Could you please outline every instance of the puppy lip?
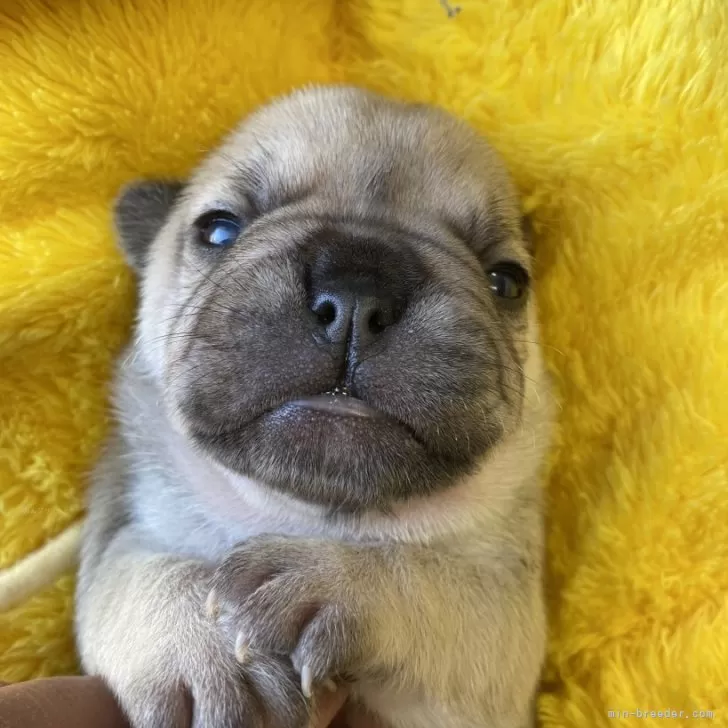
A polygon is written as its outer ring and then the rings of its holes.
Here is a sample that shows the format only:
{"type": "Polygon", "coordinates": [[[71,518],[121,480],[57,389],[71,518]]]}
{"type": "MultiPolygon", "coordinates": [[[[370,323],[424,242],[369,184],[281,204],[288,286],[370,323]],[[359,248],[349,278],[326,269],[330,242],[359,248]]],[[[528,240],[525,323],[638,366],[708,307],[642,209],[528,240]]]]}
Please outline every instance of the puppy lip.
{"type": "Polygon", "coordinates": [[[315,410],[334,415],[353,416],[357,417],[382,419],[386,417],[383,413],[367,404],[362,400],[346,394],[331,393],[321,394],[294,400],[288,403],[289,406],[315,410]]]}
{"type": "Polygon", "coordinates": [[[270,419],[279,420],[280,424],[296,411],[302,414],[308,410],[316,419],[331,417],[343,419],[351,419],[352,423],[358,419],[360,423],[378,421],[393,424],[402,430],[425,451],[429,451],[428,444],[411,425],[349,394],[348,390],[337,388],[321,394],[302,396],[284,402],[265,410],[248,420],[224,423],[220,423],[214,428],[200,426],[200,423],[190,422],[188,432],[194,437],[203,441],[215,440],[223,436],[232,436],[250,427],[270,419]]]}

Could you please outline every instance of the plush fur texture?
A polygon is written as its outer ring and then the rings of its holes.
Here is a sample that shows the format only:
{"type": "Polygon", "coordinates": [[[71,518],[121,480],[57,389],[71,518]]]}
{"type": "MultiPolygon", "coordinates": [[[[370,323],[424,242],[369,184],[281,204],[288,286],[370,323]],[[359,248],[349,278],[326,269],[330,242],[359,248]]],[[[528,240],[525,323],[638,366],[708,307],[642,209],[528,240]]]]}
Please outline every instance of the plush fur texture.
{"type": "MultiPolygon", "coordinates": [[[[452,18],[437,0],[210,1],[169,4],[160,0],[4,0],[0,14],[0,524],[0,569],[17,563],[81,518],[83,479],[106,429],[105,396],[111,361],[128,334],[133,300],[132,280],[115,248],[109,226],[110,202],[121,183],[142,176],[182,177],[243,113],[272,95],[306,82],[345,79],[390,94],[437,103],[475,124],[502,153],[533,213],[543,337],[561,401],[560,424],[548,487],[550,650],[539,709],[544,726],[631,725],[634,718],[608,719],[607,710],[714,710],[718,726],[728,710],[728,494],[728,250],[726,238],[728,199],[728,9],[722,0],[480,0],[459,0],[460,12],[452,18]]],[[[0,678],[14,680],[73,669],[68,575],[47,590],[0,613],[0,678]]]]}

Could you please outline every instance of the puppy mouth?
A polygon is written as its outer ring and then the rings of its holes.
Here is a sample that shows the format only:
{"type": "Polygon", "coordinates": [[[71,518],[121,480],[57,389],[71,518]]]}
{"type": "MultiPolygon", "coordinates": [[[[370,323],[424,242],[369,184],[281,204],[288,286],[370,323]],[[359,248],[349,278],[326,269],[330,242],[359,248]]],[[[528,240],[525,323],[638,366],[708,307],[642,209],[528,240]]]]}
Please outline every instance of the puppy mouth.
{"type": "Polygon", "coordinates": [[[347,429],[347,420],[352,427],[362,432],[361,428],[371,428],[377,426],[386,428],[392,431],[397,431],[414,442],[423,449],[428,450],[425,442],[410,425],[354,395],[345,387],[338,387],[321,394],[305,396],[290,400],[282,405],[268,412],[264,417],[269,417],[275,420],[283,419],[290,424],[295,421],[304,422],[317,427],[327,427],[327,422],[332,424],[337,421],[347,429]]]}
{"type": "MultiPolygon", "coordinates": [[[[320,394],[296,395],[244,422],[233,422],[213,429],[200,426],[193,421],[190,433],[197,443],[208,449],[234,469],[285,489],[289,487],[291,478],[301,478],[307,483],[329,476],[325,473],[349,471],[345,481],[350,482],[352,469],[370,472],[378,457],[386,471],[398,468],[406,458],[416,458],[418,463],[430,453],[429,445],[410,424],[342,388],[336,388],[320,394]],[[285,455],[282,461],[289,464],[269,471],[266,462],[281,463],[281,454],[285,455]]],[[[367,481],[366,487],[373,485],[367,481]]]]}
{"type": "Polygon", "coordinates": [[[467,466],[433,447],[410,422],[389,411],[390,402],[374,394],[374,402],[342,389],[334,389],[319,394],[293,393],[254,417],[214,428],[195,427],[194,419],[189,432],[198,447],[234,471],[308,502],[343,512],[387,507],[392,501],[405,500],[415,493],[425,494],[448,483],[467,466]]]}
{"type": "Polygon", "coordinates": [[[390,419],[384,413],[352,395],[344,388],[336,388],[323,394],[306,397],[291,401],[285,406],[316,411],[335,416],[375,419],[390,419]]]}

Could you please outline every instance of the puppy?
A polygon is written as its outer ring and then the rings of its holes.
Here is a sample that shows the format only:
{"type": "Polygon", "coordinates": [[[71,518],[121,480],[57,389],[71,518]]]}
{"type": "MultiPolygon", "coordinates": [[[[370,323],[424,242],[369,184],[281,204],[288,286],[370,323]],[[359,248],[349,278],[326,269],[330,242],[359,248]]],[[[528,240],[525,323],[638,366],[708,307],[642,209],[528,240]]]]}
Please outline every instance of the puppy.
{"type": "Polygon", "coordinates": [[[76,631],[83,668],[106,679],[135,728],[300,728],[306,724],[311,692],[330,680],[350,685],[352,710],[367,710],[390,728],[522,728],[530,724],[544,649],[542,512],[539,473],[549,437],[550,407],[530,284],[531,254],[513,184],[493,150],[465,125],[432,107],[399,103],[350,87],[321,87],[298,91],[255,112],[185,182],[142,182],[123,191],[114,210],[121,244],[142,282],[136,338],[119,366],[113,392],[118,423],[93,477],[77,589],[76,631]]]}

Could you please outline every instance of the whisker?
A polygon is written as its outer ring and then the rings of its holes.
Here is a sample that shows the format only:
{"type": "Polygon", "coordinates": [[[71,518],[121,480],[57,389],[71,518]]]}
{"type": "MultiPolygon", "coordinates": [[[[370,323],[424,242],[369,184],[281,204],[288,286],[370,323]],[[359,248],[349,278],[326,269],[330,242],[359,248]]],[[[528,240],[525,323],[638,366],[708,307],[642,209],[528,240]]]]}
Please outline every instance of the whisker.
{"type": "MultiPolygon", "coordinates": [[[[514,343],[527,344],[533,345],[552,350],[558,353],[563,356],[567,356],[563,351],[552,345],[547,344],[543,342],[538,342],[526,340],[511,339],[514,343]]],[[[504,341],[502,338],[500,341],[504,341]]]]}
{"type": "Polygon", "coordinates": [[[182,316],[191,316],[198,312],[212,311],[221,315],[234,314],[240,314],[239,309],[222,305],[216,301],[214,305],[208,302],[205,305],[188,303],[182,304],[175,314],[171,315],[159,322],[161,324],[179,320],[182,316]]]}
{"type": "Polygon", "coordinates": [[[207,334],[194,331],[175,331],[157,336],[152,338],[149,343],[153,344],[160,341],[173,340],[178,340],[188,338],[198,338],[201,340],[210,342],[211,347],[213,345],[214,339],[207,334]]]}
{"type": "MultiPolygon", "coordinates": [[[[195,388],[199,382],[201,382],[208,374],[204,372],[190,382],[186,385],[191,389],[195,388]]],[[[188,371],[195,371],[202,367],[196,367],[188,371]]]]}
{"type": "Polygon", "coordinates": [[[567,355],[562,351],[556,347],[545,343],[540,341],[536,341],[519,339],[512,339],[492,337],[495,342],[504,343],[509,341],[513,343],[523,344],[527,344],[537,346],[541,348],[545,348],[550,349],[558,353],[563,356],[567,355]]]}
{"type": "MultiPolygon", "coordinates": [[[[190,259],[189,261],[201,276],[210,283],[224,293],[229,293],[229,291],[220,283],[214,280],[197,266],[195,262],[190,259]]],[[[243,294],[248,293],[242,286],[236,278],[231,276],[232,280],[238,287],[243,294]]]]}
{"type": "MultiPolygon", "coordinates": [[[[204,368],[207,362],[201,362],[191,367],[183,367],[173,375],[171,379],[167,382],[167,386],[171,386],[177,382],[181,378],[193,372],[200,370],[204,368]]],[[[175,365],[169,367],[171,372],[175,367],[175,365]]],[[[194,381],[197,382],[201,380],[202,376],[198,379],[194,381]]]]}
{"type": "Polygon", "coordinates": [[[502,366],[501,368],[505,371],[522,376],[525,380],[529,381],[533,384],[538,384],[537,380],[533,379],[533,378],[526,375],[523,369],[514,369],[508,366],[502,366]]]}

